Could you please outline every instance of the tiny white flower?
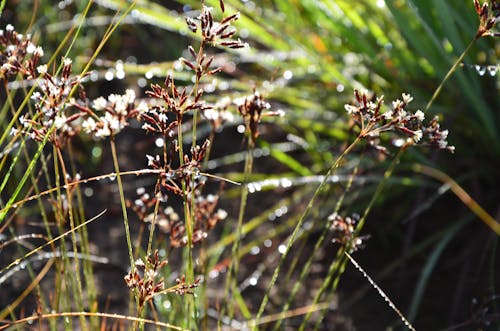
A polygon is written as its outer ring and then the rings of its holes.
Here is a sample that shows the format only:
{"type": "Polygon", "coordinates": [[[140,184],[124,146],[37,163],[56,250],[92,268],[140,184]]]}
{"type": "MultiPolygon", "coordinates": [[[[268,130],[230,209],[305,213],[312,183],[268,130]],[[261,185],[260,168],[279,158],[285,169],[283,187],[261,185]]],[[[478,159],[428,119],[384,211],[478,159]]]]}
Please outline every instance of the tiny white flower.
{"type": "Polygon", "coordinates": [[[66,66],[70,66],[72,64],[72,60],[69,58],[65,58],[63,62],[63,65],[66,66]]]}
{"type": "Polygon", "coordinates": [[[208,120],[213,121],[217,120],[218,116],[219,118],[219,113],[214,109],[208,108],[210,109],[206,109],[203,113],[203,116],[208,120]]]}
{"type": "Polygon", "coordinates": [[[134,90],[130,89],[126,89],[124,98],[126,101],[126,102],[130,104],[134,102],[136,97],[134,90]]]}
{"type": "Polygon", "coordinates": [[[346,104],[345,103],[344,107],[348,114],[351,115],[358,112],[359,111],[358,107],[352,106],[354,105],[346,104]]]}
{"type": "Polygon", "coordinates": [[[25,127],[29,126],[29,121],[25,119],[25,116],[23,115],[22,114],[19,118],[19,122],[25,127]]]}
{"type": "Polygon", "coordinates": [[[448,142],[445,140],[438,140],[438,144],[440,149],[444,149],[448,146],[448,142]]]}
{"type": "Polygon", "coordinates": [[[412,138],[415,143],[417,143],[421,140],[423,135],[422,130],[416,130],[416,132],[415,130],[412,138]]]}
{"type": "Polygon", "coordinates": [[[164,113],[160,113],[158,116],[159,121],[162,123],[166,123],[168,122],[168,118],[166,114],[164,113]]]}
{"type": "Polygon", "coordinates": [[[120,100],[120,96],[116,94],[110,94],[108,97],[108,101],[113,104],[119,101],[120,100]]]}
{"type": "Polygon", "coordinates": [[[239,98],[233,99],[233,103],[237,106],[241,106],[245,104],[246,100],[246,98],[245,97],[241,97],[239,98]]]}
{"type": "Polygon", "coordinates": [[[403,104],[403,101],[402,101],[398,99],[394,101],[392,101],[392,103],[393,109],[397,109],[402,108],[403,104]]]}
{"type": "Polygon", "coordinates": [[[59,116],[56,116],[55,119],[55,128],[57,129],[61,129],[65,126],[67,118],[63,115],[59,116]]]}
{"type": "Polygon", "coordinates": [[[146,156],[148,160],[148,166],[152,166],[153,165],[155,160],[153,156],[146,154],[146,156]]]}
{"type": "Polygon", "coordinates": [[[36,47],[33,43],[29,42],[27,47],[26,48],[26,52],[29,54],[33,54],[35,52],[36,48],[36,47]]]}
{"type": "Polygon", "coordinates": [[[417,119],[421,122],[425,119],[425,115],[421,110],[417,110],[414,115],[415,115],[417,119]]]}
{"type": "Polygon", "coordinates": [[[36,48],[34,52],[34,55],[36,55],[40,57],[42,57],[44,54],[43,48],[40,46],[36,47],[36,48]]]}
{"type": "Polygon", "coordinates": [[[222,209],[218,209],[216,214],[218,219],[221,220],[223,220],[227,218],[228,214],[225,210],[222,209]]]}
{"type": "Polygon", "coordinates": [[[35,101],[37,101],[41,99],[41,94],[37,91],[33,93],[30,98],[35,101]]]}
{"type": "Polygon", "coordinates": [[[404,103],[409,104],[413,99],[413,97],[409,94],[403,93],[402,95],[403,101],[404,103]]]}
{"type": "Polygon", "coordinates": [[[122,126],[118,118],[110,113],[106,113],[104,117],[104,121],[108,123],[109,129],[116,133],[122,129],[122,126]]]}
{"type": "Polygon", "coordinates": [[[389,121],[393,119],[393,112],[391,111],[387,111],[381,115],[383,116],[385,120],[389,121]]]}
{"type": "Polygon", "coordinates": [[[13,31],[14,30],[14,26],[10,24],[8,24],[5,29],[7,30],[5,31],[13,31]]]}
{"type": "Polygon", "coordinates": [[[102,128],[97,130],[95,134],[95,135],[97,138],[106,137],[111,135],[111,132],[108,126],[106,125],[102,128]]]}
{"type": "Polygon", "coordinates": [[[377,104],[371,101],[370,100],[367,104],[367,107],[371,110],[375,110],[377,106],[377,104]]]}
{"type": "Polygon", "coordinates": [[[11,128],[10,135],[13,136],[17,135],[20,131],[19,130],[15,128],[11,128]]]}
{"type": "Polygon", "coordinates": [[[43,64],[45,65],[41,65],[37,67],[37,72],[42,75],[47,73],[47,65],[43,64]]]}
{"type": "Polygon", "coordinates": [[[119,99],[117,99],[117,101],[114,105],[114,110],[119,114],[123,116],[126,116],[127,114],[127,109],[128,105],[123,97],[119,99]]]}
{"type": "Polygon", "coordinates": [[[147,103],[143,101],[141,101],[137,107],[137,109],[139,112],[140,113],[144,113],[148,112],[149,109],[147,103]]]}
{"type": "Polygon", "coordinates": [[[90,133],[96,130],[96,126],[97,124],[93,118],[91,117],[89,117],[89,118],[83,121],[82,126],[85,132],[90,133]]]}
{"type": "Polygon", "coordinates": [[[102,97],[98,97],[100,98],[95,99],[92,104],[94,109],[99,111],[105,109],[107,105],[107,100],[102,97]]]}
{"type": "Polygon", "coordinates": [[[224,121],[229,122],[234,122],[234,114],[228,111],[221,111],[220,114],[220,116],[224,121]]]}
{"type": "MultiPolygon", "coordinates": [[[[220,109],[224,109],[228,107],[231,103],[231,99],[228,97],[226,96],[222,98],[215,104],[215,108],[220,109]]],[[[214,78],[214,82],[212,84],[216,85],[216,81],[214,78]]]]}

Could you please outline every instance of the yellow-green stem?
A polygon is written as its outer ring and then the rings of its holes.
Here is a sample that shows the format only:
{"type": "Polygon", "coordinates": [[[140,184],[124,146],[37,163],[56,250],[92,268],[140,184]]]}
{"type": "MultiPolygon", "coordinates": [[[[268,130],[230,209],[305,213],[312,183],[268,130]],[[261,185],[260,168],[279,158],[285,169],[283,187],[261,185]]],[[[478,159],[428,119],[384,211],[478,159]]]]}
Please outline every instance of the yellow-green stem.
{"type": "Polygon", "coordinates": [[[469,44],[459,57],[455,62],[443,79],[431,98],[427,104],[424,112],[427,113],[427,112],[430,108],[440,93],[445,83],[451,76],[462,62],[464,58],[469,51],[473,45],[477,38],[474,38],[469,44]]]}
{"type": "MultiPolygon", "coordinates": [[[[313,206],[316,199],[326,185],[331,175],[332,175],[346,155],[356,146],[361,139],[362,138],[358,136],[344,151],[335,161],[325,175],[322,181],[316,189],[313,195],[301,216],[297,224],[289,238],[284,252],[281,257],[280,261],[274,272],[258,311],[255,320],[258,321],[262,315],[269,299],[269,295],[277,279],[281,268],[299,232],[306,217],[313,206]]],[[[253,325],[251,330],[256,330],[258,326],[253,325]]]]}
{"type": "Polygon", "coordinates": [[[242,234],[242,229],[248,195],[248,184],[253,167],[253,157],[255,144],[251,138],[249,138],[249,147],[246,154],[244,170],[244,181],[241,190],[240,205],[236,229],[236,236],[232,246],[231,257],[231,261],[227,275],[225,293],[226,303],[228,310],[228,316],[232,319],[234,312],[234,306],[232,303],[232,296],[229,292],[237,291],[237,279],[239,263],[239,250],[242,234]]]}
{"type": "Polygon", "coordinates": [[[116,150],[115,137],[111,136],[110,144],[111,146],[112,155],[116,176],[120,198],[121,205],[125,232],[127,243],[127,247],[132,271],[136,270],[135,269],[135,264],[134,260],[129,226],[128,217],[123,188],[117,154],[116,150]]]}
{"type": "MultiPolygon", "coordinates": [[[[335,259],[335,263],[330,268],[327,277],[313,299],[312,305],[317,304],[323,294],[330,286],[332,283],[331,290],[335,291],[345,268],[347,261],[348,261],[344,253],[346,251],[346,247],[350,247],[349,242],[347,245],[339,250],[335,259]],[[336,275],[335,279],[332,278],[336,275]]],[[[383,178],[379,183],[366,208],[356,228],[352,237],[354,239],[359,234],[363,227],[370,211],[376,201],[381,193],[386,181],[390,178],[403,153],[409,145],[403,145],[400,149],[385,172],[383,178]]],[[[309,312],[304,319],[299,330],[304,330],[305,325],[313,312],[309,312]]]]}

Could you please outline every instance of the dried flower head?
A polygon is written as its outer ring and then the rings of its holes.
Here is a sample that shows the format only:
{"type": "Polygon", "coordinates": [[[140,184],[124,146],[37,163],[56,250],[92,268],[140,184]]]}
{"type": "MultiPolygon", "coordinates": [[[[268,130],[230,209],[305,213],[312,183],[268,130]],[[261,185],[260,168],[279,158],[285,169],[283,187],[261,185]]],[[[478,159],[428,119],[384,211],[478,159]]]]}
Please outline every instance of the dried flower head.
{"type": "Polygon", "coordinates": [[[73,89],[78,86],[83,94],[84,92],[81,83],[81,77],[71,76],[72,64],[70,60],[62,58],[62,69],[60,75],[53,75],[47,72],[46,66],[42,66],[39,72],[43,72],[43,77],[40,78],[39,87],[40,91],[35,91],[30,98],[35,102],[35,114],[32,116],[20,116],[19,120],[23,128],[19,131],[37,141],[43,141],[46,135],[50,132],[49,141],[58,146],[63,146],[68,139],[76,135],[80,129],[77,123],[81,117],[85,115],[85,112],[81,112],[70,113],[71,109],[75,102],[70,96],[73,89]]]}
{"type": "Polygon", "coordinates": [[[186,281],[185,275],[184,275],[180,278],[176,278],[177,285],[175,288],[175,293],[179,295],[191,294],[192,295],[194,294],[193,289],[194,289],[199,286],[200,279],[195,280],[195,282],[191,284],[187,284],[186,281]]]}
{"type": "Polygon", "coordinates": [[[40,59],[44,54],[43,49],[39,46],[34,45],[31,39],[31,35],[25,35],[17,33],[12,25],[8,24],[5,28],[5,30],[0,30],[0,79],[9,79],[14,77],[19,73],[28,78],[28,79],[35,78],[37,75],[36,67],[37,67],[40,59]]]}
{"type": "Polygon", "coordinates": [[[125,281],[128,287],[135,290],[139,303],[141,307],[147,302],[151,300],[158,293],[164,290],[164,281],[160,274],[161,269],[168,264],[168,260],[160,260],[158,249],[150,256],[148,256],[145,262],[140,259],[135,262],[136,269],[128,273],[124,278],[125,281]]]}
{"type": "Polygon", "coordinates": [[[338,243],[343,246],[345,246],[348,252],[352,252],[358,249],[363,247],[363,242],[369,238],[369,236],[356,236],[356,227],[359,221],[360,216],[358,214],[354,214],[351,216],[343,217],[336,213],[332,213],[328,218],[331,223],[330,229],[332,230],[334,237],[332,240],[333,243],[338,243]]]}
{"type": "Polygon", "coordinates": [[[387,153],[386,147],[380,145],[380,135],[385,132],[390,132],[398,138],[402,135],[405,139],[405,146],[419,144],[447,150],[453,152],[453,147],[450,147],[446,141],[447,135],[447,131],[440,131],[437,117],[427,124],[424,121],[426,116],[420,109],[413,113],[407,109],[413,98],[411,95],[403,93],[402,99],[398,99],[392,102],[392,108],[383,112],[384,101],[382,96],[374,100],[366,93],[362,93],[355,89],[355,104],[346,104],[345,109],[359,129],[359,136],[369,142],[372,147],[376,148],[380,152],[387,153]]]}
{"type": "Polygon", "coordinates": [[[479,26],[475,37],[478,38],[485,36],[500,36],[500,33],[491,32],[496,24],[500,21],[500,1],[496,0],[490,0],[490,5],[488,2],[484,2],[481,6],[479,0],[473,0],[476,12],[478,16],[479,20],[479,26]]]}
{"type": "Polygon", "coordinates": [[[257,138],[258,138],[259,134],[258,126],[262,118],[266,113],[262,111],[266,111],[271,108],[270,104],[266,101],[263,98],[256,90],[252,95],[242,98],[236,99],[233,101],[237,106],[239,112],[243,118],[251,139],[254,144],[257,138]]]}

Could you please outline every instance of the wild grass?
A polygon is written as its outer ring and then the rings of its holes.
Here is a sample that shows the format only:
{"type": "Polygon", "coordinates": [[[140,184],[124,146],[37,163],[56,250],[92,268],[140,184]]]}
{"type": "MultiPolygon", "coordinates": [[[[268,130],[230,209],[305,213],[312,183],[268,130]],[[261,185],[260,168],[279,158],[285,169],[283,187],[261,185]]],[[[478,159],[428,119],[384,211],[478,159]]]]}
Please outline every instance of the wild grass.
{"type": "Polygon", "coordinates": [[[178,1],[167,6],[149,1],[100,0],[85,2],[60,1],[55,7],[40,2],[2,3],[1,63],[2,93],[0,149],[0,286],[5,294],[0,312],[0,329],[94,330],[99,329],[145,330],[278,329],[314,330],[395,327],[426,329],[490,326],[498,321],[496,255],[500,223],[487,211],[495,208],[495,166],[498,162],[498,58],[496,41],[500,7],[498,1],[463,3],[448,1],[273,1],[178,1]],[[428,291],[433,281],[443,297],[450,295],[444,283],[432,278],[451,269],[458,273],[452,307],[433,316],[427,308],[436,299],[428,291]],[[478,260],[477,291],[464,284],[478,260]],[[442,198],[450,190],[463,204],[442,198]],[[459,254],[453,246],[461,244],[468,250],[459,254]],[[377,301],[370,299],[369,292],[378,294],[377,301]],[[380,316],[367,318],[374,309],[380,316]],[[472,308],[463,304],[476,299],[472,308]]]}

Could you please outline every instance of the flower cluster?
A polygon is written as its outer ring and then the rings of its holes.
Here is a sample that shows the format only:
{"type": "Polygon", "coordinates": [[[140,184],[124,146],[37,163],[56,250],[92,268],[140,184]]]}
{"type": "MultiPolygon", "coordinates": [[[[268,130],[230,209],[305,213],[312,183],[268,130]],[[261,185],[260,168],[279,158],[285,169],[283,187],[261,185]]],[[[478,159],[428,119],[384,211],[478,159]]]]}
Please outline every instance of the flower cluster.
{"type": "Polygon", "coordinates": [[[228,109],[232,102],[229,97],[224,97],[215,104],[213,108],[206,109],[202,112],[202,116],[209,122],[212,127],[213,132],[219,131],[224,124],[228,122],[234,122],[234,115],[228,109]]]}
{"type": "Polygon", "coordinates": [[[17,33],[12,25],[8,24],[5,28],[5,30],[0,30],[0,79],[9,79],[16,76],[19,72],[28,79],[35,78],[37,74],[35,69],[44,53],[43,49],[39,46],[34,45],[31,40],[31,35],[25,35],[17,33]]]}
{"type": "Polygon", "coordinates": [[[156,250],[153,255],[147,257],[146,263],[139,258],[135,263],[136,269],[128,273],[124,278],[127,286],[136,291],[140,307],[142,307],[146,302],[151,300],[155,295],[164,290],[164,279],[159,274],[161,269],[168,264],[168,260],[160,260],[158,250],[156,250]]]}
{"type": "MultiPolygon", "coordinates": [[[[268,111],[271,107],[269,103],[265,101],[261,95],[256,90],[252,95],[234,100],[234,102],[237,106],[240,114],[243,118],[251,139],[254,144],[257,138],[258,138],[259,134],[258,126],[262,118],[266,113],[263,113],[264,110],[268,111]]],[[[276,115],[273,112],[272,115],[276,115]]]]}
{"type": "Polygon", "coordinates": [[[193,235],[193,245],[200,242],[207,237],[209,231],[216,226],[219,222],[223,220],[227,217],[227,213],[225,210],[217,208],[219,200],[219,195],[210,194],[206,196],[199,195],[195,199],[195,223],[193,235]]]}
{"type": "Polygon", "coordinates": [[[37,69],[38,73],[43,75],[39,85],[40,91],[35,91],[30,98],[35,102],[35,113],[31,118],[27,116],[20,116],[19,120],[23,128],[19,130],[14,128],[12,134],[22,133],[37,141],[42,141],[50,131],[49,141],[59,146],[64,145],[67,140],[77,134],[79,129],[76,123],[86,113],[80,112],[69,115],[68,110],[74,102],[70,97],[72,90],[77,86],[81,86],[81,77],[71,76],[72,66],[72,61],[67,58],[62,60],[62,69],[60,75],[53,75],[48,72],[46,65],[40,65],[37,69]]]}
{"type": "Polygon", "coordinates": [[[432,147],[430,148],[447,150],[452,153],[455,151],[455,147],[448,144],[447,138],[448,134],[448,130],[441,130],[437,115],[427,124],[427,125],[423,130],[424,144],[432,147]]]}
{"type": "Polygon", "coordinates": [[[338,243],[341,245],[346,247],[349,252],[355,251],[358,249],[363,247],[363,242],[370,237],[368,236],[355,236],[356,226],[359,221],[360,216],[358,214],[354,214],[351,216],[343,217],[336,213],[332,213],[328,218],[331,223],[330,229],[332,230],[334,238],[332,240],[333,243],[338,243]]]}
{"type": "MultiPolygon", "coordinates": [[[[169,235],[170,242],[170,246],[174,248],[181,247],[185,247],[188,243],[188,239],[184,222],[171,206],[160,205],[157,214],[154,213],[154,207],[158,199],[149,195],[142,187],[136,191],[140,196],[134,201],[127,201],[127,206],[133,210],[138,216],[140,220],[146,223],[150,223],[155,222],[161,232],[169,235]]],[[[196,196],[194,200],[194,216],[193,237],[192,241],[193,245],[200,243],[208,236],[208,232],[216,226],[221,221],[227,217],[227,213],[224,209],[217,208],[219,200],[219,195],[211,194],[205,196],[201,196],[201,187],[196,192],[196,196]]],[[[159,200],[165,202],[167,199],[159,200]]]]}
{"type": "Polygon", "coordinates": [[[176,294],[181,295],[189,294],[193,295],[194,294],[193,289],[197,287],[198,287],[200,281],[199,279],[195,280],[195,282],[191,284],[186,283],[186,279],[184,275],[180,278],[177,278],[176,281],[177,285],[174,290],[176,294]]]}
{"type": "Polygon", "coordinates": [[[356,89],[354,93],[356,101],[354,105],[348,104],[344,105],[346,110],[360,130],[359,137],[363,138],[369,141],[370,145],[383,153],[387,153],[386,148],[380,145],[380,134],[384,132],[393,132],[398,136],[403,135],[406,139],[406,144],[416,144],[420,142],[425,145],[454,152],[454,148],[448,145],[446,140],[448,131],[440,131],[440,127],[436,116],[428,125],[424,123],[425,116],[423,112],[419,110],[413,113],[407,110],[408,106],[414,98],[411,95],[403,93],[402,100],[398,99],[392,102],[392,108],[384,112],[382,110],[384,103],[383,97],[376,98],[375,100],[366,93],[361,93],[356,89]]]}
{"type": "MultiPolygon", "coordinates": [[[[203,5],[200,15],[194,19],[186,16],[186,22],[190,30],[195,33],[200,29],[201,31],[204,42],[210,43],[213,45],[217,45],[234,49],[248,47],[248,45],[240,40],[233,40],[230,38],[234,37],[237,31],[231,28],[231,24],[235,21],[239,19],[240,15],[239,13],[232,14],[224,18],[219,22],[214,21],[211,8],[203,5]]],[[[224,12],[224,6],[222,1],[220,1],[220,5],[223,12],[224,12]]]]}
{"type": "Polygon", "coordinates": [[[127,89],[124,95],[113,94],[109,95],[107,99],[100,97],[94,100],[92,104],[92,109],[80,103],[75,103],[75,106],[90,115],[82,122],[82,127],[86,132],[91,134],[97,139],[115,135],[127,126],[130,119],[138,117],[141,112],[147,111],[147,106],[145,102],[141,102],[137,107],[135,104],[136,95],[132,89],[127,89]],[[104,114],[100,116],[96,115],[99,113],[104,114]]]}
{"type": "Polygon", "coordinates": [[[159,189],[165,194],[169,192],[188,198],[194,192],[205,184],[206,177],[200,175],[201,162],[202,162],[210,144],[210,140],[206,140],[202,146],[197,145],[191,147],[191,151],[190,155],[184,154],[183,162],[175,169],[171,168],[172,161],[178,148],[176,144],[172,144],[168,154],[164,154],[164,160],[162,161],[159,155],[152,156],[147,154],[148,166],[156,170],[163,170],[160,174],[161,181],[159,189]]]}
{"type": "Polygon", "coordinates": [[[162,134],[165,138],[170,139],[174,136],[177,125],[182,122],[184,114],[193,110],[204,110],[212,107],[200,99],[203,94],[203,90],[197,90],[194,98],[190,98],[186,88],[180,89],[176,87],[172,74],[168,74],[166,78],[163,86],[156,84],[151,84],[151,90],[146,92],[147,96],[164,101],[164,105],[156,105],[148,109],[144,109],[139,115],[139,119],[144,123],[142,128],[148,132],[162,134]],[[169,118],[169,114],[175,114],[175,120],[169,118]]]}
{"type": "Polygon", "coordinates": [[[478,38],[485,36],[492,36],[499,37],[500,33],[494,33],[490,30],[500,21],[500,1],[496,0],[491,0],[491,9],[487,2],[483,3],[483,5],[480,5],[479,0],[474,0],[475,9],[480,21],[479,25],[478,30],[475,37],[478,38]]]}

